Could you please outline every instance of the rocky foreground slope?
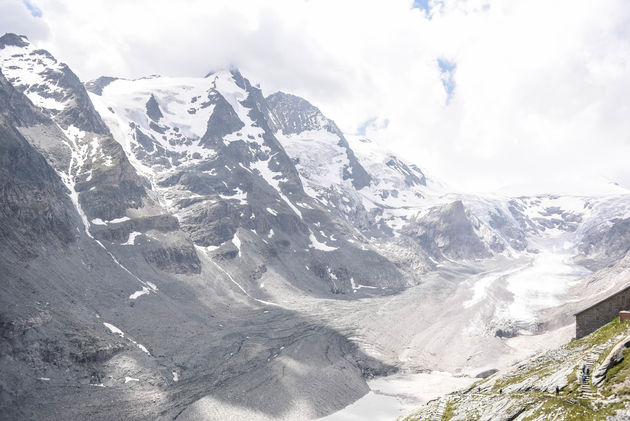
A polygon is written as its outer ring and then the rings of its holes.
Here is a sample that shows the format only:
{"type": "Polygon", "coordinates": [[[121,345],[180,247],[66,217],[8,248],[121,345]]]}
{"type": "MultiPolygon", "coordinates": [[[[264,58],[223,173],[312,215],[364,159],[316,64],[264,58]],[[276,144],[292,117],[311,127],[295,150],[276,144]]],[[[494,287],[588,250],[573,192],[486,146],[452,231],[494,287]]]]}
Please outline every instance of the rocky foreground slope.
{"type": "Polygon", "coordinates": [[[630,417],[630,326],[628,322],[620,323],[618,318],[590,335],[520,363],[511,369],[499,372],[477,382],[466,390],[450,394],[432,402],[416,412],[404,418],[404,421],[425,420],[540,420],[622,420],[630,417]],[[582,366],[586,367],[588,375],[583,374],[582,366]]]}

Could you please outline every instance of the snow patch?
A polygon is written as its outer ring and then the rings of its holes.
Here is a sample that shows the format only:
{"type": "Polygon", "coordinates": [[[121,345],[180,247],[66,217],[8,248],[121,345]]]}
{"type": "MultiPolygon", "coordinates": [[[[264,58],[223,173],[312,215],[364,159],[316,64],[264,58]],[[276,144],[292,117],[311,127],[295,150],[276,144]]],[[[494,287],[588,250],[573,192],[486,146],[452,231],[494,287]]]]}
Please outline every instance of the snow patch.
{"type": "Polygon", "coordinates": [[[122,337],[126,336],[125,335],[123,331],[119,329],[115,326],[109,323],[103,322],[104,326],[109,329],[112,333],[120,335],[122,337]]]}
{"type": "Polygon", "coordinates": [[[235,192],[233,195],[227,195],[219,194],[219,197],[226,200],[238,200],[240,205],[245,205],[248,203],[247,200],[247,193],[242,190],[238,187],[234,188],[235,192]]]}
{"type": "Polygon", "coordinates": [[[287,180],[282,173],[273,171],[269,166],[271,162],[271,158],[257,161],[251,164],[252,168],[255,169],[258,173],[269,185],[275,189],[283,201],[302,219],[302,215],[299,209],[285,196],[280,187],[280,182],[286,182],[287,180]]]}
{"type": "Polygon", "coordinates": [[[328,251],[333,251],[338,249],[338,247],[332,247],[327,245],[327,244],[319,242],[315,236],[312,231],[309,230],[310,235],[309,236],[311,243],[309,247],[312,248],[323,251],[330,252],[328,251]]]}
{"type": "Polygon", "coordinates": [[[238,251],[238,255],[240,258],[241,254],[241,241],[238,236],[236,232],[232,240],[232,243],[237,247],[238,251]]]}
{"type": "Polygon", "coordinates": [[[128,337],[126,337],[124,332],[115,326],[109,323],[103,322],[103,325],[113,333],[118,335],[123,338],[125,338],[131,342],[148,355],[150,356],[151,355],[145,346],[142,345],[138,343],[132,339],[128,337]]]}
{"type": "Polygon", "coordinates": [[[106,222],[109,224],[112,224],[119,223],[130,220],[130,218],[126,216],[119,218],[117,218],[106,222]]]}
{"type": "Polygon", "coordinates": [[[351,277],[350,280],[352,289],[356,292],[358,290],[363,289],[361,288],[372,289],[378,289],[378,287],[366,285],[358,284],[355,281],[353,277],[351,277]]]}
{"type": "Polygon", "coordinates": [[[150,292],[150,290],[146,287],[144,287],[140,290],[135,292],[129,296],[129,299],[134,300],[138,298],[143,295],[151,293],[150,292]]]}
{"type": "Polygon", "coordinates": [[[137,236],[142,235],[142,233],[133,231],[129,235],[128,240],[124,243],[121,244],[123,245],[135,245],[135,240],[137,236]]]}

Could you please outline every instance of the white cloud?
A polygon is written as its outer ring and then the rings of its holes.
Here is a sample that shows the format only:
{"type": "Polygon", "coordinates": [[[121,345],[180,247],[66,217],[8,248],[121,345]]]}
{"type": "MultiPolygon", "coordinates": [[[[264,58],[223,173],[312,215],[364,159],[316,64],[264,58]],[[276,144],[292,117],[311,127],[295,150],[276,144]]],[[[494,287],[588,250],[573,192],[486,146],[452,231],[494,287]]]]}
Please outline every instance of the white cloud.
{"type": "Polygon", "coordinates": [[[534,183],[544,190],[552,179],[577,180],[602,175],[620,180],[630,187],[630,171],[626,162],[630,152],[630,4],[625,0],[441,0],[429,0],[430,13],[412,7],[412,0],[279,0],[275,1],[229,0],[175,2],[163,0],[137,0],[132,2],[32,0],[43,13],[42,19],[33,18],[21,2],[9,2],[17,17],[11,22],[0,9],[0,29],[10,28],[41,40],[39,44],[69,64],[85,80],[104,74],[133,77],[154,73],[195,76],[235,63],[252,82],[260,82],[266,93],[280,89],[307,97],[345,130],[353,132],[373,118],[367,134],[385,143],[457,187],[477,190],[492,189],[509,183],[534,183]],[[455,62],[453,94],[448,103],[438,59],[455,62]]]}
{"type": "MultiPolygon", "coordinates": [[[[0,3],[0,34],[7,32],[11,32],[23,35],[27,35],[31,40],[36,41],[44,39],[49,36],[49,29],[45,21],[38,17],[33,16],[36,12],[31,12],[26,3],[20,0],[5,0],[0,3]]],[[[31,6],[35,11],[37,10],[37,7],[31,6]]],[[[34,4],[29,1],[28,5],[34,4]]]]}

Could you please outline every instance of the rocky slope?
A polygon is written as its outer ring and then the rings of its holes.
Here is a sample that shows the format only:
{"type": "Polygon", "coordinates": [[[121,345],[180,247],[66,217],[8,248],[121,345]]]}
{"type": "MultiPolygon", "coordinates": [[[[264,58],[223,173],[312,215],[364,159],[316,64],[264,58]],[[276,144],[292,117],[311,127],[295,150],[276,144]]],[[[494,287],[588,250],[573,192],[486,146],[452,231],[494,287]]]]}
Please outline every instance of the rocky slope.
{"type": "Polygon", "coordinates": [[[416,412],[404,418],[405,421],[432,419],[451,420],[506,420],[525,421],[557,419],[602,420],[618,420],[627,419],[630,409],[630,390],[627,386],[630,364],[627,360],[630,329],[628,322],[622,323],[617,319],[601,329],[581,339],[536,356],[507,370],[492,374],[488,378],[478,381],[468,389],[453,393],[431,402],[416,412]],[[588,375],[582,372],[582,365],[588,369],[588,375]]]}
{"type": "MultiPolygon", "coordinates": [[[[34,48],[25,38],[10,35],[3,37],[0,55],[7,79],[1,78],[3,191],[2,216],[2,320],[0,406],[3,417],[18,419],[67,419],[71,417],[101,419],[150,419],[202,412],[204,395],[224,403],[212,408],[234,417],[233,404],[263,419],[298,413],[310,418],[336,410],[368,391],[363,377],[391,369],[361,352],[346,337],[312,319],[252,296],[238,281],[259,285],[261,276],[269,276],[262,255],[241,270],[249,276],[231,275],[218,263],[230,259],[229,251],[211,259],[204,248],[207,236],[195,236],[194,228],[203,229],[204,219],[195,225],[183,216],[180,224],[177,206],[160,203],[165,199],[146,176],[137,172],[122,145],[115,140],[94,109],[81,83],[61,87],[61,78],[73,79],[64,65],[54,71],[37,66],[58,66],[50,55],[34,48]],[[282,389],[283,402],[273,399],[260,403],[261,396],[276,396],[282,389]],[[251,393],[233,397],[246,387],[251,393]]],[[[301,241],[311,240],[309,231],[295,221],[295,210],[278,195],[269,200],[278,236],[302,229],[301,241]]],[[[234,234],[232,260],[248,252],[251,233],[245,232],[241,240],[234,234]]],[[[215,208],[208,206],[208,215],[235,200],[234,188],[221,190],[227,198],[215,208]]],[[[267,254],[271,259],[291,246],[281,239],[267,254]]],[[[228,214],[238,222],[245,216],[228,214]]]]}
{"type": "Polygon", "coordinates": [[[576,257],[576,261],[583,265],[593,269],[598,269],[618,260],[630,251],[630,219],[616,218],[594,226],[587,231],[581,240],[578,247],[579,253],[576,257]]]}

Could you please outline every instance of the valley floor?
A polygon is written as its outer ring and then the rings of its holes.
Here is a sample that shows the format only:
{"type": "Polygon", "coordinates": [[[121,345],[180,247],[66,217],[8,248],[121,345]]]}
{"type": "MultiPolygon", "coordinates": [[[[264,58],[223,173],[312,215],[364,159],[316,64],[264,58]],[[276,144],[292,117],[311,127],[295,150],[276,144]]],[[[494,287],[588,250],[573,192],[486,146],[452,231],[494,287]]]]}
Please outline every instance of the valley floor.
{"type": "Polygon", "coordinates": [[[399,373],[370,381],[370,393],[344,409],[323,419],[330,421],[348,421],[365,418],[370,413],[370,419],[394,419],[408,411],[442,395],[473,383],[477,374],[487,370],[501,370],[540,352],[554,348],[568,342],[574,335],[573,313],[548,315],[549,309],[559,309],[568,302],[575,302],[574,291],[580,288],[580,279],[590,271],[570,262],[574,251],[566,238],[551,238],[538,244],[538,251],[514,259],[500,258],[489,261],[442,265],[439,270],[426,276],[424,283],[391,296],[361,299],[356,301],[312,300],[302,297],[281,304],[290,307],[298,303],[301,311],[346,334],[367,354],[398,369],[399,373]]]}

